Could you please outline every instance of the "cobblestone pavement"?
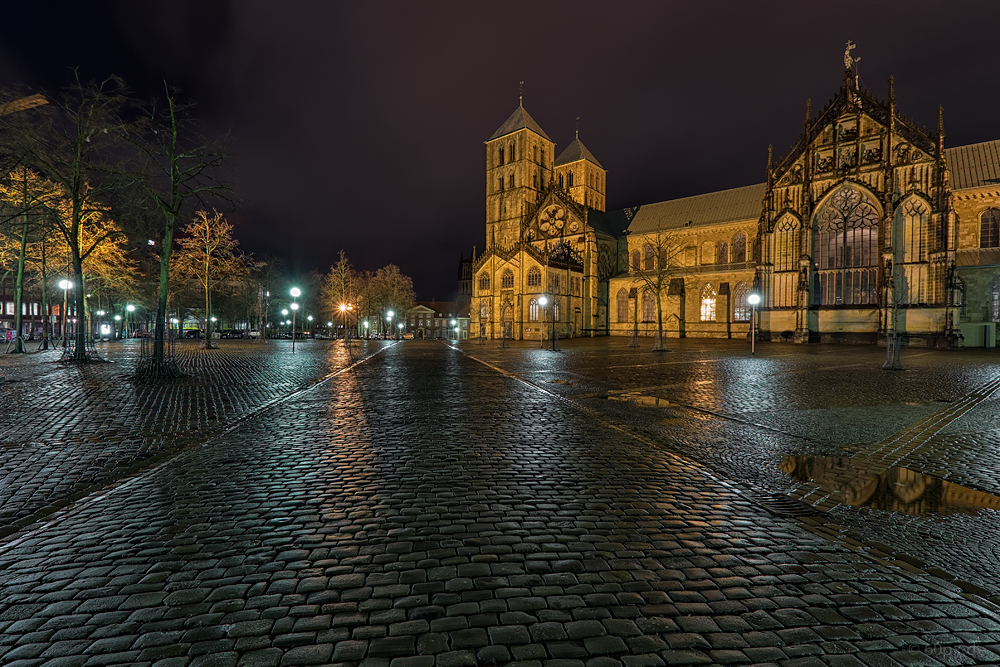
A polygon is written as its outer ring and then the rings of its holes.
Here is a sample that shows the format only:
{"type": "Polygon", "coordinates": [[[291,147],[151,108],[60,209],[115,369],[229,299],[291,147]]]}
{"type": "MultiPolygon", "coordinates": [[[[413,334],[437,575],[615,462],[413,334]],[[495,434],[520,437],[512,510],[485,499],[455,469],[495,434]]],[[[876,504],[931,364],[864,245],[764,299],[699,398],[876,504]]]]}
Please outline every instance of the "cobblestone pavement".
{"type": "MultiPolygon", "coordinates": [[[[900,466],[1000,496],[1000,402],[993,383],[1000,377],[1000,353],[992,350],[942,351],[911,348],[903,353],[904,372],[881,371],[885,351],[875,347],[759,345],[753,358],[743,341],[669,340],[670,353],[652,352],[650,339],[640,339],[641,348],[627,348],[625,338],[561,340],[562,352],[541,351],[536,344],[517,343],[506,349],[495,344],[462,344],[464,352],[557,394],[705,464],[729,479],[742,482],[765,495],[800,490],[803,484],[782,472],[782,462],[791,456],[853,457],[852,461],[870,469],[883,465],[887,443],[906,433],[900,455],[891,459],[900,466]],[[948,415],[982,387],[988,390],[963,411],[948,415]],[[923,419],[936,423],[929,431],[910,430],[923,419]]],[[[916,516],[898,511],[841,505],[832,508],[824,519],[844,533],[949,572],[1000,602],[1000,515],[995,511],[916,516]]]]}
{"type": "Polygon", "coordinates": [[[41,515],[125,476],[151,466],[293,392],[309,386],[385,345],[371,340],[349,352],[326,341],[303,341],[291,355],[290,342],[276,341],[269,344],[225,340],[218,350],[203,351],[195,340],[178,343],[176,359],[190,378],[169,383],[141,384],[128,382],[139,356],[139,340],[97,347],[111,363],[74,366],[58,363],[58,352],[0,357],[0,386],[3,408],[0,412],[0,536],[38,519],[41,515]]]}
{"type": "Polygon", "coordinates": [[[396,344],[335,376],[260,410],[165,463],[76,504],[0,544],[0,664],[23,666],[134,665],[176,666],[337,664],[346,667],[451,667],[512,664],[518,667],[656,667],[667,664],[894,665],[995,664],[1000,661],[1000,607],[905,562],[876,557],[853,543],[828,539],[819,524],[774,516],[705,466],[593,410],[511,377],[437,342],[396,344]]]}

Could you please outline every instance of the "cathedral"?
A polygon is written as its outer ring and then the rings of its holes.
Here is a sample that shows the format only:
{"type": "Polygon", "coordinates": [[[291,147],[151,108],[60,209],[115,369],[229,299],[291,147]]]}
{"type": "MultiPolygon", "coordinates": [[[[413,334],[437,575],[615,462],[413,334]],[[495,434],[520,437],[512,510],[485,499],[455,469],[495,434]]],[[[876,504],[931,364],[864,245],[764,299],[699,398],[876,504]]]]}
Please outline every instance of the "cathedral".
{"type": "Polygon", "coordinates": [[[471,260],[470,337],[532,339],[605,335],[738,338],[748,337],[753,317],[760,338],[793,343],[838,342],[876,343],[895,333],[907,344],[941,347],[994,347],[1000,311],[1000,141],[946,148],[942,111],[935,132],[925,130],[898,112],[891,78],[884,100],[857,86],[849,43],[842,86],[828,105],[815,116],[807,102],[801,138],[788,154],[777,159],[768,152],[766,183],[607,212],[606,169],[577,137],[556,157],[554,143],[521,105],[486,142],[486,248],[471,260]]]}

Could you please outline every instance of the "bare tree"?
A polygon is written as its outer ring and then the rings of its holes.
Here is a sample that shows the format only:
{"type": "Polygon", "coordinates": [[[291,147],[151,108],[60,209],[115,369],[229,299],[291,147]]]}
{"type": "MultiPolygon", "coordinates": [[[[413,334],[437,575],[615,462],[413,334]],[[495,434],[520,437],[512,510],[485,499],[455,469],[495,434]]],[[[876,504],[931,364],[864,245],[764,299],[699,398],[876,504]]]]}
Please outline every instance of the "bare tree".
{"type": "MultiPolygon", "coordinates": [[[[125,125],[121,113],[128,101],[128,94],[121,80],[115,76],[98,83],[83,83],[78,76],[62,95],[49,98],[49,104],[16,114],[0,115],[0,130],[23,158],[24,165],[61,187],[67,206],[53,208],[51,219],[68,246],[75,287],[74,298],[76,313],[85,314],[84,263],[105,241],[123,232],[118,226],[108,226],[102,234],[86,234],[87,228],[106,219],[109,205],[131,184],[123,175],[121,138],[125,125]]],[[[86,347],[87,328],[77,327],[74,352],[66,357],[69,361],[85,362],[90,360],[86,347]]]]}
{"type": "Polygon", "coordinates": [[[212,340],[212,290],[224,281],[239,279],[247,269],[238,248],[238,243],[232,236],[232,227],[217,210],[210,213],[201,210],[196,212],[195,219],[184,228],[179,243],[179,252],[174,255],[174,268],[182,276],[197,281],[204,293],[205,303],[204,315],[206,336],[204,346],[208,349],[214,348],[212,340]]]}
{"type": "Polygon", "coordinates": [[[228,198],[231,189],[218,179],[227,157],[220,144],[204,138],[192,113],[193,104],[181,102],[179,91],[164,83],[165,97],[161,104],[153,103],[143,109],[143,122],[132,127],[127,135],[141,157],[140,182],[159,219],[155,232],[159,239],[159,285],[156,302],[155,336],[152,356],[138,374],[150,377],[176,377],[181,375],[179,369],[165,358],[165,339],[171,259],[177,222],[190,202],[206,207],[208,198],[228,198]]]}
{"type": "MultiPolygon", "coordinates": [[[[655,297],[657,320],[657,332],[653,350],[658,351],[667,351],[663,327],[663,306],[662,299],[673,278],[683,272],[683,247],[678,242],[677,236],[671,232],[657,228],[654,234],[643,236],[644,244],[641,250],[640,270],[636,274],[642,285],[653,293],[655,297]]],[[[636,310],[640,309],[641,290],[636,293],[636,310]]]]}

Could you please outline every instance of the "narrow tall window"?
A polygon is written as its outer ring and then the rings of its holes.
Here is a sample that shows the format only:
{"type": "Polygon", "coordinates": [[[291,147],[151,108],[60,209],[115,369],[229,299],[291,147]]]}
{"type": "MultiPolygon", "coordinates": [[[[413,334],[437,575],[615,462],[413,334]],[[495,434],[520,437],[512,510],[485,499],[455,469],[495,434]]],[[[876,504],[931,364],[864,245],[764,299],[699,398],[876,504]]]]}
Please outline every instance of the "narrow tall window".
{"type": "Polygon", "coordinates": [[[701,293],[700,308],[700,321],[716,321],[716,313],[717,293],[714,287],[710,284],[706,284],[701,293]]]}
{"type": "Polygon", "coordinates": [[[621,288],[617,293],[616,298],[617,322],[622,323],[628,322],[628,293],[625,288],[621,288]]]}
{"type": "Polygon", "coordinates": [[[643,248],[643,269],[647,271],[654,270],[655,255],[653,247],[651,244],[645,244],[643,248]]]}
{"type": "Polygon", "coordinates": [[[717,246],[716,253],[716,264],[728,264],[729,260],[729,254],[728,245],[726,242],[722,242],[717,246]]]}
{"type": "Polygon", "coordinates": [[[641,270],[641,255],[639,250],[633,250],[631,257],[631,263],[633,271],[637,271],[641,270]]]}
{"type": "Polygon", "coordinates": [[[517,159],[516,156],[516,145],[515,143],[511,143],[510,148],[510,161],[513,162],[517,159]]]}
{"type": "Polygon", "coordinates": [[[489,320],[489,308],[488,304],[484,302],[480,307],[480,320],[489,320]]]}
{"type": "Polygon", "coordinates": [[[571,171],[569,172],[568,173],[568,187],[571,188],[574,186],[574,175],[572,171],[571,171]]]}
{"type": "Polygon", "coordinates": [[[749,294],[749,288],[746,282],[741,281],[735,285],[732,292],[733,308],[733,321],[738,322],[746,322],[750,321],[751,315],[751,310],[747,303],[747,298],[749,294]]]}
{"type": "Polygon", "coordinates": [[[742,263],[747,261],[746,252],[746,235],[741,232],[734,235],[732,242],[732,261],[735,263],[742,263]]]}
{"type": "Polygon", "coordinates": [[[489,292],[490,288],[490,276],[486,273],[482,273],[479,279],[479,288],[481,292],[489,292]]]}
{"type": "Polygon", "coordinates": [[[498,165],[502,166],[505,162],[504,150],[503,146],[498,146],[498,165]]]}
{"type": "Polygon", "coordinates": [[[509,175],[509,187],[512,188],[515,186],[515,182],[514,175],[513,173],[509,175]]]}
{"type": "Polygon", "coordinates": [[[647,323],[655,321],[656,313],[656,300],[653,291],[648,289],[643,292],[642,301],[642,321],[647,323]]]}
{"type": "Polygon", "coordinates": [[[989,248],[1000,247],[1000,209],[990,208],[983,212],[981,216],[981,221],[980,248],[989,248]]]}
{"type": "Polygon", "coordinates": [[[539,305],[537,299],[532,299],[529,303],[529,321],[536,322],[539,318],[539,305]]]}

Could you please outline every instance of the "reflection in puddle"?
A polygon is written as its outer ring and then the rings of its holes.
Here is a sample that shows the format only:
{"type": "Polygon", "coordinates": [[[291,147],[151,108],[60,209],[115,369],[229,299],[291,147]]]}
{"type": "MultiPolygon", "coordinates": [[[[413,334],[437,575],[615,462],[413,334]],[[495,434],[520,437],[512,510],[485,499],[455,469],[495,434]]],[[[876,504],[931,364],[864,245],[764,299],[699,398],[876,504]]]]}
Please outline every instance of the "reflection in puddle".
{"type": "Polygon", "coordinates": [[[901,467],[890,468],[881,474],[865,469],[865,461],[861,459],[789,455],[779,463],[779,468],[793,479],[814,482],[831,495],[831,499],[847,505],[870,508],[923,516],[974,513],[982,509],[1000,510],[1000,497],[971,489],[901,467]]]}
{"type": "Polygon", "coordinates": [[[634,393],[623,393],[619,394],[609,394],[607,397],[608,400],[621,401],[634,403],[638,405],[650,407],[667,407],[672,404],[666,399],[634,393]]]}

